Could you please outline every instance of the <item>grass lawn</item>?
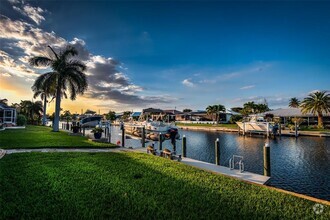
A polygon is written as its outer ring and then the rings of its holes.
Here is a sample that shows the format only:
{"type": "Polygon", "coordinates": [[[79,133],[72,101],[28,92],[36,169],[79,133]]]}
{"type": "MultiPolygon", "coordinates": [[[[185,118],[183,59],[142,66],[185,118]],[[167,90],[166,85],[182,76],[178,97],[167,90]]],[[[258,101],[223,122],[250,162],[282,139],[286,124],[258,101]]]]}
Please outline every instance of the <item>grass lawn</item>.
{"type": "Polygon", "coordinates": [[[237,124],[217,124],[219,125],[211,124],[201,124],[193,123],[195,124],[191,123],[176,123],[177,126],[186,126],[203,127],[211,127],[218,128],[216,127],[223,128],[238,129],[238,128],[237,124]]]}
{"type": "Polygon", "coordinates": [[[27,126],[26,129],[8,130],[0,131],[0,148],[4,149],[17,148],[26,148],[63,147],[113,147],[116,145],[103,143],[98,143],[90,141],[85,137],[79,136],[69,136],[67,132],[62,131],[58,132],[52,132],[52,129],[50,127],[38,126],[27,126]]]}
{"type": "Polygon", "coordinates": [[[314,213],[312,208],[315,203],[266,188],[250,184],[220,175],[210,173],[173,161],[141,153],[21,153],[7,155],[0,160],[0,219],[126,219],[286,219],[330,219],[329,207],[325,205],[323,213],[318,215],[314,213]]]}

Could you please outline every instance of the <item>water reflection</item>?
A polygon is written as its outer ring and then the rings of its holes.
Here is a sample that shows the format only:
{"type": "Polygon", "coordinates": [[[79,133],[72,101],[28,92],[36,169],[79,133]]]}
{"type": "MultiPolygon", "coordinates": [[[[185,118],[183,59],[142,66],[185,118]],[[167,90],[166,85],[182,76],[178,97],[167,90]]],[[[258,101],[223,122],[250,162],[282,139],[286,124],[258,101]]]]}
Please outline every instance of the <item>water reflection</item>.
{"type": "MultiPolygon", "coordinates": [[[[268,184],[272,186],[328,200],[330,200],[330,171],[329,167],[330,157],[330,138],[310,137],[300,137],[296,138],[288,137],[280,137],[282,138],[269,139],[269,144],[271,148],[271,166],[272,176],[268,184]]],[[[219,138],[221,151],[220,158],[220,165],[229,167],[229,159],[234,155],[244,156],[245,170],[263,175],[263,147],[267,139],[263,137],[259,137],[239,136],[235,133],[224,133],[201,131],[196,131],[180,130],[180,136],[185,135],[187,138],[187,157],[211,163],[215,163],[215,156],[214,141],[219,138]]],[[[119,140],[121,140],[120,131],[118,127],[112,127],[112,142],[115,143],[119,140]]],[[[131,146],[136,147],[141,146],[141,141],[132,139],[126,139],[126,146],[131,146]]],[[[181,141],[177,141],[177,151],[182,153],[182,145],[181,141]]],[[[169,141],[165,141],[163,146],[172,150],[172,147],[169,141]]]]}

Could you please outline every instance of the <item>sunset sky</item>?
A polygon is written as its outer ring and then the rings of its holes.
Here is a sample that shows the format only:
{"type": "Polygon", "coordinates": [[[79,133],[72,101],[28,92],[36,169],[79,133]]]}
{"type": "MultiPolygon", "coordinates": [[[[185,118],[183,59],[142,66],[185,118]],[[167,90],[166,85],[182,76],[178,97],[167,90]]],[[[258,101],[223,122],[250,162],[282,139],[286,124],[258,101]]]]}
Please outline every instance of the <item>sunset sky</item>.
{"type": "MultiPolygon", "coordinates": [[[[183,108],[202,109],[209,105],[222,104],[228,108],[238,106],[248,101],[262,102],[265,98],[271,108],[286,107],[290,98],[295,97],[301,99],[311,92],[317,90],[330,90],[330,2],[322,1],[209,1],[129,1],[40,1],[0,0],[0,99],[5,98],[9,99],[9,104],[32,98],[31,87],[36,77],[50,69],[35,69],[27,63],[29,57],[48,54],[47,44],[58,50],[68,44],[74,45],[79,51],[79,58],[86,63],[89,86],[88,92],[74,101],[64,99],[62,108],[77,112],[88,108],[103,113],[112,110],[118,111],[129,110],[139,111],[144,108],[151,107],[182,110],[183,108]]],[[[50,103],[51,112],[55,103],[50,103]]]]}

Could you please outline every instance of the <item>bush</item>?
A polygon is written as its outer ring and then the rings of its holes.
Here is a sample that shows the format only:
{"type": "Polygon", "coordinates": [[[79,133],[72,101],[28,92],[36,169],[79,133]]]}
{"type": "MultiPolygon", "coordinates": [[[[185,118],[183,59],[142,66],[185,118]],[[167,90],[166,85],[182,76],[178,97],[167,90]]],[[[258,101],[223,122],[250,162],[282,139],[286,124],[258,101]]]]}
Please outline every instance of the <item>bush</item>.
{"type": "Polygon", "coordinates": [[[27,122],[27,120],[25,116],[23,115],[18,115],[17,118],[17,126],[25,126],[27,122]]]}
{"type": "Polygon", "coordinates": [[[238,121],[242,120],[243,116],[242,118],[242,115],[232,115],[229,121],[229,123],[234,124],[238,121]]]}

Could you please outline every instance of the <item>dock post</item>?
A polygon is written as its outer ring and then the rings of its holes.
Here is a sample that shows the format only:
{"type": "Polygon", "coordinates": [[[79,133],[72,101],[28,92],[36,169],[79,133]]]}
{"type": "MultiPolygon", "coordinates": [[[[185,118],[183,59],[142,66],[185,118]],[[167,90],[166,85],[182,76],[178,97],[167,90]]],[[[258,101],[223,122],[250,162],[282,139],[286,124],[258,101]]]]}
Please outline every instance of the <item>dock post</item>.
{"type": "Polygon", "coordinates": [[[280,121],[278,127],[279,125],[279,135],[281,138],[281,123],[280,121]]]}
{"type": "Polygon", "coordinates": [[[186,157],[187,153],[186,155],[186,137],[187,136],[183,135],[182,142],[182,156],[185,157],[186,157]]]}
{"type": "Polygon", "coordinates": [[[125,147],[125,128],[126,127],[122,126],[122,147],[125,147]]]}
{"type": "Polygon", "coordinates": [[[245,136],[245,122],[243,122],[243,136],[245,136]]]}
{"type": "Polygon", "coordinates": [[[267,122],[267,138],[269,138],[269,122],[267,122]]]}
{"type": "Polygon", "coordinates": [[[267,142],[264,146],[263,150],[264,156],[264,176],[270,176],[271,174],[270,156],[270,148],[268,143],[267,142]]]}
{"type": "Polygon", "coordinates": [[[295,136],[297,139],[298,135],[298,131],[297,122],[295,120],[295,136]]]}
{"type": "Polygon", "coordinates": [[[162,148],[162,133],[159,133],[159,149],[161,152],[162,148]]]}
{"type": "Polygon", "coordinates": [[[108,134],[107,139],[108,137],[108,143],[111,143],[111,129],[110,124],[107,129],[108,129],[107,136],[108,134]]]}
{"type": "Polygon", "coordinates": [[[215,142],[215,161],[216,165],[220,165],[220,149],[219,138],[217,138],[215,142]]]}
{"type": "Polygon", "coordinates": [[[145,128],[143,125],[142,132],[142,141],[141,139],[142,143],[142,147],[144,148],[145,146],[145,128]]]}
{"type": "Polygon", "coordinates": [[[240,126],[238,126],[238,135],[240,135],[240,126]]]}

